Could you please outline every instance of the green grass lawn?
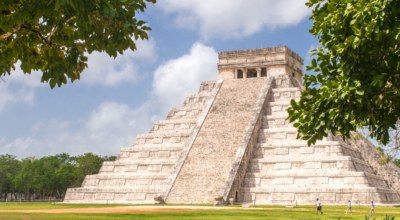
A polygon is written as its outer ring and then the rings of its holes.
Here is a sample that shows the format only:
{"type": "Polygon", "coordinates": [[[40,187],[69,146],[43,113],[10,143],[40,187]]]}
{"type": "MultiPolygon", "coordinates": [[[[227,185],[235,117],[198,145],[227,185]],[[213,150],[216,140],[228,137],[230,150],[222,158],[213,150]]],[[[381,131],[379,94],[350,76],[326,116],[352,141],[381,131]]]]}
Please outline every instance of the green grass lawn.
{"type": "MultiPolygon", "coordinates": [[[[139,213],[123,214],[119,213],[111,214],[59,214],[37,213],[16,213],[11,211],[6,213],[0,213],[0,219],[43,220],[52,219],[50,220],[79,219],[105,219],[109,220],[114,219],[120,220],[131,219],[178,219],[192,219],[196,220],[205,219],[230,219],[234,220],[238,219],[251,220],[263,219],[264,220],[287,220],[295,219],[314,220],[332,219],[336,220],[340,218],[341,220],[354,219],[365,220],[365,216],[369,216],[369,208],[354,206],[352,214],[345,215],[345,206],[323,206],[324,215],[316,215],[314,207],[310,206],[301,206],[294,208],[289,208],[278,206],[260,206],[259,209],[249,209],[237,207],[236,209],[228,210],[178,210],[173,212],[163,213],[139,213]]],[[[0,203],[0,210],[33,210],[56,209],[85,208],[122,206],[120,205],[88,205],[37,203],[0,203]]],[[[381,207],[377,206],[376,212],[371,219],[382,220],[388,214],[396,217],[400,220],[400,208],[392,207],[381,207]]]]}

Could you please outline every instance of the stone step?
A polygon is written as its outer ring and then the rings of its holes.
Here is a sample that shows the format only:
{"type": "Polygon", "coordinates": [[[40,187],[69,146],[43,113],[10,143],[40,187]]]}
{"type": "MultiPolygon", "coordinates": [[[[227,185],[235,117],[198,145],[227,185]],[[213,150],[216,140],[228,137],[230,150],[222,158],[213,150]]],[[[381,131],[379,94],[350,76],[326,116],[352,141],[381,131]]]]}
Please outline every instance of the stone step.
{"type": "Polygon", "coordinates": [[[169,196],[167,202],[168,204],[168,201],[179,201],[179,203],[175,202],[170,204],[187,204],[192,205],[194,200],[195,201],[197,202],[194,204],[213,204],[211,203],[215,201],[214,199],[219,196],[217,195],[213,196],[209,194],[208,195],[204,193],[200,195],[193,195],[192,193],[188,192],[186,195],[182,196],[181,195],[177,196],[169,196]]]}
{"type": "Polygon", "coordinates": [[[258,172],[246,172],[246,178],[273,178],[271,179],[285,177],[291,178],[302,177],[368,177],[381,179],[377,175],[369,173],[345,170],[340,170],[333,168],[325,168],[320,170],[308,169],[304,169],[300,172],[294,169],[282,170],[269,170],[271,171],[262,170],[258,172]]]}
{"type": "Polygon", "coordinates": [[[169,112],[166,118],[169,119],[182,119],[188,117],[194,117],[198,116],[201,112],[202,110],[201,108],[188,110],[184,110],[177,108],[178,109],[174,109],[169,112]]]}
{"type": "Polygon", "coordinates": [[[268,108],[267,111],[265,113],[266,116],[279,117],[284,118],[288,118],[288,116],[289,116],[287,111],[286,110],[284,111],[278,111],[271,113],[273,112],[268,111],[268,108]]]}
{"type": "Polygon", "coordinates": [[[297,136],[297,129],[292,127],[277,127],[279,128],[274,128],[260,129],[260,132],[258,138],[258,143],[264,143],[271,140],[286,140],[288,139],[295,140],[297,136]]]}
{"type": "Polygon", "coordinates": [[[155,188],[156,186],[164,188],[170,183],[169,179],[164,178],[164,179],[157,178],[157,179],[148,179],[141,178],[143,179],[133,178],[115,178],[111,179],[107,178],[100,178],[96,179],[90,178],[92,179],[85,179],[82,185],[82,187],[117,187],[117,186],[122,188],[127,187],[138,189],[140,189],[155,188]]]}
{"type": "Polygon", "coordinates": [[[125,161],[141,159],[151,159],[149,158],[158,159],[163,159],[167,158],[172,159],[176,159],[180,157],[182,151],[181,147],[180,149],[172,150],[164,149],[156,151],[150,151],[146,150],[133,152],[128,152],[120,153],[120,155],[118,159],[118,161],[125,161]]]}
{"type": "MultiPolygon", "coordinates": [[[[302,147],[307,146],[308,148],[307,142],[302,140],[295,139],[293,140],[268,140],[268,142],[263,143],[259,143],[256,145],[264,148],[271,147],[275,148],[284,147],[302,147]]],[[[310,146],[310,147],[317,146],[340,146],[341,144],[340,142],[336,141],[332,141],[324,139],[324,140],[317,141],[315,144],[310,146]]]]}
{"type": "Polygon", "coordinates": [[[105,165],[112,165],[116,166],[127,165],[158,165],[169,164],[173,164],[177,161],[169,159],[157,159],[159,160],[151,159],[141,159],[139,160],[120,161],[106,161],[102,164],[105,165]]]}
{"type": "Polygon", "coordinates": [[[156,159],[158,160],[152,159],[140,159],[136,160],[132,160],[108,162],[104,162],[100,170],[100,173],[103,174],[115,172],[116,173],[136,173],[134,172],[146,174],[151,173],[160,173],[171,174],[174,170],[176,163],[176,159],[156,159]]]}
{"type": "Polygon", "coordinates": [[[261,158],[256,158],[252,159],[253,164],[254,163],[286,163],[305,162],[314,163],[314,162],[318,163],[327,162],[332,162],[349,161],[356,160],[355,162],[363,163],[366,164],[365,162],[350,156],[323,156],[315,157],[315,155],[309,154],[305,154],[300,157],[295,155],[274,155],[269,157],[261,158]]]}
{"type": "Polygon", "coordinates": [[[156,174],[149,174],[127,173],[112,173],[108,174],[96,174],[88,175],[84,178],[87,179],[131,179],[167,179],[171,176],[168,174],[164,174],[160,173],[156,174]]]}
{"type": "Polygon", "coordinates": [[[292,99],[298,100],[300,98],[301,94],[301,92],[299,88],[295,87],[291,87],[287,88],[276,88],[272,89],[272,90],[273,95],[270,101],[287,100],[287,99],[291,100],[292,99]]]}
{"type": "Polygon", "coordinates": [[[285,111],[286,113],[287,109],[290,105],[290,99],[286,99],[284,100],[269,102],[268,102],[265,115],[266,114],[269,115],[277,115],[279,116],[282,115],[285,111]]]}
{"type": "Polygon", "coordinates": [[[374,173],[372,169],[368,164],[361,160],[350,156],[320,156],[316,157],[313,155],[304,155],[300,157],[295,155],[275,155],[272,157],[264,158],[260,159],[254,158],[251,161],[248,171],[256,172],[256,170],[274,170],[295,169],[299,170],[306,169],[337,168],[340,169],[344,169],[374,173]]]}
{"type": "Polygon", "coordinates": [[[195,104],[193,103],[201,103],[206,101],[210,96],[210,94],[206,93],[207,94],[201,93],[200,94],[196,94],[190,95],[186,97],[184,102],[183,105],[183,106],[195,104]]]}
{"type": "Polygon", "coordinates": [[[195,127],[197,121],[197,117],[190,117],[188,118],[178,119],[162,120],[154,122],[154,124],[151,130],[150,129],[151,132],[163,130],[178,130],[191,129],[195,127]]]}
{"type": "Polygon", "coordinates": [[[285,106],[289,106],[291,101],[291,99],[287,98],[289,99],[282,99],[274,101],[273,100],[268,102],[267,103],[267,107],[285,106]]]}
{"type": "Polygon", "coordinates": [[[310,204],[315,203],[315,198],[320,198],[323,204],[345,204],[347,200],[352,200],[355,204],[359,203],[368,205],[371,200],[378,203],[392,203],[400,200],[399,196],[395,191],[386,189],[365,186],[356,184],[353,186],[349,185],[345,186],[326,185],[322,186],[299,186],[295,185],[289,186],[280,186],[257,188],[246,187],[242,189],[239,196],[243,202],[258,204],[296,204],[310,204]]]}
{"type": "Polygon", "coordinates": [[[75,200],[85,201],[89,201],[93,200],[94,203],[105,203],[98,200],[108,200],[113,203],[118,203],[118,201],[127,201],[124,203],[130,203],[134,204],[137,202],[141,203],[147,200],[154,202],[154,196],[161,195],[164,189],[155,187],[151,188],[145,188],[139,191],[133,188],[108,187],[87,187],[83,188],[69,188],[68,191],[69,196],[64,199],[64,202],[67,201],[71,202],[75,200]]]}
{"type": "Polygon", "coordinates": [[[312,186],[316,184],[335,184],[339,185],[358,184],[366,184],[370,186],[385,188],[389,188],[387,184],[383,179],[378,176],[374,174],[364,172],[346,171],[342,171],[333,169],[315,170],[309,170],[305,169],[300,171],[298,170],[285,170],[266,172],[250,172],[246,174],[245,179],[245,186],[258,187],[281,185],[305,185],[312,186]]]}
{"type": "Polygon", "coordinates": [[[282,143],[277,144],[276,141],[269,141],[265,143],[259,143],[255,145],[253,152],[253,157],[258,158],[263,157],[271,155],[297,155],[301,156],[305,154],[311,154],[321,156],[332,156],[336,155],[341,156],[351,156],[359,159],[363,159],[361,153],[354,149],[346,145],[342,145],[338,142],[332,141],[321,142],[317,142],[316,145],[309,146],[303,141],[296,140],[291,142],[287,141],[282,143]]]}
{"type": "Polygon", "coordinates": [[[186,139],[190,136],[192,131],[190,130],[173,131],[165,130],[166,131],[154,132],[145,134],[141,134],[136,137],[135,141],[135,145],[138,144],[154,144],[169,143],[167,144],[174,143],[178,143],[186,141],[186,139]]]}
{"type": "MultiPolygon", "coordinates": [[[[242,187],[241,191],[249,193],[275,193],[280,194],[293,192],[306,193],[318,192],[319,193],[326,193],[330,192],[333,193],[356,192],[368,192],[391,191],[385,188],[379,188],[366,186],[360,187],[354,187],[358,185],[357,184],[345,186],[341,185],[334,184],[315,186],[293,185],[279,185],[275,186],[257,187],[242,187]]],[[[365,185],[364,183],[360,185],[365,185]]]]}
{"type": "Polygon", "coordinates": [[[299,88],[297,87],[285,87],[281,88],[272,88],[272,92],[275,93],[290,92],[301,92],[299,88]]]}
{"type": "Polygon", "coordinates": [[[215,88],[217,81],[203,81],[200,86],[199,90],[199,94],[201,92],[207,91],[205,92],[210,92],[215,88]]]}
{"type": "Polygon", "coordinates": [[[125,147],[121,148],[121,152],[132,152],[151,151],[170,150],[180,150],[184,148],[185,147],[184,143],[178,142],[180,143],[158,144],[137,144],[133,146],[129,147],[125,147]]]}
{"type": "Polygon", "coordinates": [[[263,117],[262,124],[262,129],[267,129],[271,127],[277,127],[281,128],[284,127],[288,128],[293,127],[293,124],[288,120],[286,115],[282,114],[273,114],[268,115],[264,115],[263,117]]]}

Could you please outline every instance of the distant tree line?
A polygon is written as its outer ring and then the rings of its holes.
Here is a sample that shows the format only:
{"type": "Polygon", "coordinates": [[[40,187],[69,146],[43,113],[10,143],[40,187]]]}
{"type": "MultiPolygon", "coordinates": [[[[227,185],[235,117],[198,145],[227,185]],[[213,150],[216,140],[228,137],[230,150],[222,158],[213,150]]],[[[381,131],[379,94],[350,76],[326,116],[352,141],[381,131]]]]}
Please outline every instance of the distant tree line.
{"type": "Polygon", "coordinates": [[[101,156],[90,153],[78,156],[71,156],[65,153],[49,156],[40,158],[30,157],[23,159],[18,159],[14,156],[8,154],[0,155],[0,200],[34,201],[35,200],[62,199],[68,187],[79,187],[86,175],[98,173],[101,166],[104,161],[116,160],[116,156],[101,156]]]}

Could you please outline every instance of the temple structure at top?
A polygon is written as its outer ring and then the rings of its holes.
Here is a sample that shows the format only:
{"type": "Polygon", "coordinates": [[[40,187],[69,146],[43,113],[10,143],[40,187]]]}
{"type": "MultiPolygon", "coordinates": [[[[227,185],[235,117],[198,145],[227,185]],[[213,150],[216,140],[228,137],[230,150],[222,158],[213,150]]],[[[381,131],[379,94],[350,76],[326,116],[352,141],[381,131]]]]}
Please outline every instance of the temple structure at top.
{"type": "Polygon", "coordinates": [[[261,77],[275,76],[285,74],[289,74],[300,82],[303,76],[302,70],[303,66],[303,59],[297,54],[285,46],[277,46],[279,47],[256,49],[242,50],[223,52],[219,53],[219,61],[218,65],[219,77],[221,79],[237,79],[261,77]]]}

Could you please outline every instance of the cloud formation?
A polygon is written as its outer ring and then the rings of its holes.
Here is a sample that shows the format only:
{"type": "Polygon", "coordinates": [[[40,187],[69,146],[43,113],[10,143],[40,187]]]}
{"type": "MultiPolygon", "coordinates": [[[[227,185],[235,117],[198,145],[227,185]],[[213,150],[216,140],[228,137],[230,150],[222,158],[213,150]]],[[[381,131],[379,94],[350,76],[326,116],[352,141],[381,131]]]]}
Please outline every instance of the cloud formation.
{"type": "Polygon", "coordinates": [[[51,155],[59,153],[67,152],[72,155],[82,154],[88,152],[104,155],[116,155],[121,147],[133,145],[136,134],[146,132],[149,128],[151,124],[151,116],[149,112],[149,105],[143,105],[136,109],[131,108],[127,105],[114,102],[104,102],[91,112],[87,119],[83,123],[62,121],[46,121],[36,124],[33,129],[31,136],[21,137],[15,139],[11,141],[4,137],[0,138],[0,154],[11,153],[20,157],[51,155]]]}
{"type": "Polygon", "coordinates": [[[157,68],[154,74],[153,85],[153,92],[164,113],[173,106],[180,106],[182,103],[185,97],[198,91],[201,82],[207,80],[215,80],[217,77],[217,66],[218,54],[212,47],[208,47],[200,43],[194,43],[189,53],[175,59],[169,60],[157,68]]]}
{"type": "Polygon", "coordinates": [[[150,38],[149,40],[140,40],[136,42],[137,48],[134,52],[130,50],[127,51],[122,55],[117,56],[115,59],[111,57],[105,53],[94,52],[88,56],[88,67],[83,73],[81,77],[82,83],[90,85],[114,86],[118,85],[122,83],[135,83],[137,79],[139,65],[137,63],[145,61],[153,62],[156,58],[155,43],[154,39],[150,38]]]}
{"type": "Polygon", "coordinates": [[[24,74],[20,67],[20,63],[16,63],[16,69],[11,75],[0,78],[0,112],[6,108],[20,102],[25,103],[32,103],[34,99],[35,93],[35,89],[45,85],[45,84],[41,83],[41,73],[33,70],[31,74],[24,74]]]}
{"type": "Polygon", "coordinates": [[[310,9],[305,4],[306,0],[234,0],[236,1],[228,0],[187,0],[183,1],[179,0],[165,0],[157,3],[158,8],[166,12],[175,15],[175,22],[178,26],[190,29],[199,30],[201,37],[206,39],[213,38],[220,38],[224,39],[233,38],[238,38],[251,35],[265,28],[270,29],[294,25],[298,23],[310,13],[310,9]]]}

